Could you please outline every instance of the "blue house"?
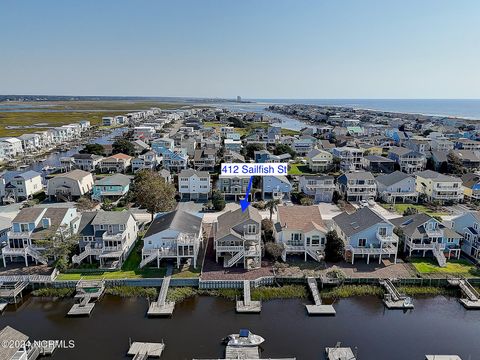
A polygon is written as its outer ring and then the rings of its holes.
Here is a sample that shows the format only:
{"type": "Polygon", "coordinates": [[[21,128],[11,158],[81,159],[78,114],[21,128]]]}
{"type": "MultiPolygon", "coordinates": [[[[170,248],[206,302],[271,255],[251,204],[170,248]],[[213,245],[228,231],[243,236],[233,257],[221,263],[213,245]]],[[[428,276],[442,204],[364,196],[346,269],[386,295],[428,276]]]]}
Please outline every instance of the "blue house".
{"type": "Polygon", "coordinates": [[[166,151],[173,151],[174,149],[174,140],[169,138],[161,138],[152,141],[151,146],[152,150],[156,152],[156,153],[160,155],[164,155],[166,151]]]}
{"type": "Polygon", "coordinates": [[[367,258],[367,265],[371,257],[378,257],[380,263],[384,254],[388,257],[393,256],[396,264],[398,245],[398,236],[393,232],[394,226],[391,222],[387,220],[369,208],[364,207],[351,214],[345,212],[333,218],[334,226],[338,236],[345,242],[345,259],[354,265],[354,257],[360,255],[367,258]]]}
{"type": "Polygon", "coordinates": [[[445,226],[438,220],[424,213],[416,214],[390,220],[402,233],[404,245],[404,252],[408,251],[409,257],[418,252],[423,257],[430,253],[434,256],[440,266],[446,266],[446,257],[450,258],[455,257],[459,258],[460,254],[460,241],[462,236],[453,230],[445,226]]]}
{"type": "Polygon", "coordinates": [[[290,199],[290,193],[292,189],[292,186],[288,179],[284,176],[262,176],[262,199],[267,200],[273,199],[282,200],[286,200],[290,199]]]}
{"type": "Polygon", "coordinates": [[[107,198],[111,200],[115,201],[119,199],[125,195],[129,190],[131,179],[131,177],[121,174],[113,174],[115,175],[105,177],[95,182],[93,188],[92,199],[99,201],[103,201],[107,198]]]}
{"type": "Polygon", "coordinates": [[[480,213],[477,211],[466,212],[452,219],[450,223],[446,225],[459,234],[463,236],[463,240],[461,243],[461,250],[467,255],[472,257],[478,261],[480,258],[480,213]]]}
{"type": "Polygon", "coordinates": [[[270,161],[271,154],[269,151],[265,150],[259,150],[254,152],[255,163],[266,163],[270,161]]]}

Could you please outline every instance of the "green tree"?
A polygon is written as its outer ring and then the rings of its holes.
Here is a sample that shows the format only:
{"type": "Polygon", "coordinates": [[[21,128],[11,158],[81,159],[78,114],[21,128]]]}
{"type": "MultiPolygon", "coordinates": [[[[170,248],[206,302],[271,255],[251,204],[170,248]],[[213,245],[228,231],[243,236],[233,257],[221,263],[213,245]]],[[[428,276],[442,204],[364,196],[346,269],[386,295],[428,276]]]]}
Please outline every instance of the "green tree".
{"type": "Polygon", "coordinates": [[[274,240],[273,235],[273,225],[272,221],[267,219],[263,219],[261,223],[262,229],[264,233],[265,238],[265,242],[270,242],[274,240]]]}
{"type": "Polygon", "coordinates": [[[129,141],[125,139],[121,138],[116,140],[115,141],[112,145],[112,153],[115,154],[122,153],[130,156],[134,156],[135,154],[135,148],[133,144],[129,141]]]}
{"type": "Polygon", "coordinates": [[[103,146],[102,145],[97,143],[92,143],[94,144],[86,144],[84,148],[83,149],[79,151],[79,153],[90,154],[98,155],[102,156],[105,154],[105,150],[103,146]]]}
{"type": "Polygon", "coordinates": [[[337,262],[342,261],[345,250],[345,245],[343,241],[337,234],[335,230],[327,232],[326,236],[325,255],[325,259],[330,262],[337,262]]]}
{"type": "Polygon", "coordinates": [[[246,126],[243,120],[240,119],[235,117],[229,117],[228,120],[232,125],[233,126],[237,128],[245,128],[246,126]]]}
{"type": "Polygon", "coordinates": [[[268,201],[267,200],[265,208],[269,210],[270,217],[269,218],[270,222],[272,222],[272,219],[274,211],[276,210],[278,205],[281,202],[277,199],[272,199],[268,201]]]}
{"type": "Polygon", "coordinates": [[[451,152],[447,155],[448,167],[448,169],[450,173],[454,174],[458,174],[460,175],[464,173],[465,171],[462,161],[455,153],[451,152]]]}
{"type": "Polygon", "coordinates": [[[403,216],[407,216],[414,215],[418,213],[418,210],[414,207],[408,207],[404,210],[403,215],[403,216]]]}
{"type": "Polygon", "coordinates": [[[290,154],[290,155],[293,160],[296,156],[296,153],[289,145],[281,143],[280,143],[276,145],[273,152],[276,155],[281,155],[286,153],[290,154]]]}
{"type": "Polygon", "coordinates": [[[176,191],[175,187],[171,184],[167,183],[163,177],[159,173],[147,170],[143,170],[138,172],[134,180],[133,192],[134,198],[139,205],[147,210],[151,215],[152,222],[156,212],[165,212],[173,210],[176,205],[175,197],[176,191]]]}
{"type": "Polygon", "coordinates": [[[313,199],[307,196],[300,198],[300,204],[304,206],[310,206],[314,204],[314,203],[313,199]]]}
{"type": "Polygon", "coordinates": [[[253,143],[252,144],[248,144],[245,149],[245,153],[247,157],[247,158],[254,159],[254,155],[255,151],[265,150],[265,148],[263,144],[253,143]]]}
{"type": "Polygon", "coordinates": [[[222,194],[218,191],[214,191],[212,195],[212,202],[214,209],[218,211],[222,211],[225,207],[226,203],[224,198],[222,194]]]}
{"type": "Polygon", "coordinates": [[[274,242],[268,242],[266,243],[265,244],[265,251],[276,261],[280,258],[282,254],[284,249],[283,244],[274,242]]]}
{"type": "Polygon", "coordinates": [[[113,208],[113,201],[108,198],[104,198],[102,202],[101,209],[105,211],[111,211],[113,208]]]}
{"type": "Polygon", "coordinates": [[[84,196],[83,196],[79,198],[76,204],[76,206],[77,210],[82,211],[89,211],[95,208],[96,204],[96,203],[89,198],[84,196]]]}
{"type": "Polygon", "coordinates": [[[60,230],[59,232],[52,232],[47,235],[44,240],[37,240],[36,244],[44,249],[42,253],[45,257],[54,259],[54,265],[58,270],[63,271],[68,267],[70,256],[74,249],[77,245],[79,240],[79,235],[69,233],[65,231],[60,230]]]}

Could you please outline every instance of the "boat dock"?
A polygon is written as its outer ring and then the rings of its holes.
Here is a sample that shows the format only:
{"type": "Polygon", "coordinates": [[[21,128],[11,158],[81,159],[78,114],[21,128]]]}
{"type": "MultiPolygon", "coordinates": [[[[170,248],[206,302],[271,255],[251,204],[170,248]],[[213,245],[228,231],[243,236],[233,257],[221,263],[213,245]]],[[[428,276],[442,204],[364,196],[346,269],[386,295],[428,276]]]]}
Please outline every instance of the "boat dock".
{"type": "Polygon", "coordinates": [[[155,343],[137,342],[133,342],[130,346],[127,354],[130,356],[133,356],[133,360],[145,360],[151,358],[160,358],[165,347],[165,343],[155,343]]]}
{"type": "Polygon", "coordinates": [[[307,282],[313,297],[315,305],[306,305],[306,308],[309,315],[335,315],[336,311],[332,305],[323,305],[319,292],[317,282],[314,277],[308,277],[307,282]]]}
{"type": "Polygon", "coordinates": [[[67,315],[70,316],[81,316],[90,315],[95,305],[94,301],[99,299],[103,294],[105,290],[105,284],[103,280],[97,281],[98,280],[89,281],[83,280],[79,280],[76,286],[76,291],[75,298],[79,300],[79,302],[73,305],[69,311],[67,315]]]}
{"type": "Polygon", "coordinates": [[[249,280],[243,280],[243,300],[236,300],[236,311],[239,313],[261,313],[261,301],[251,301],[251,285],[249,280]]]}
{"type": "Polygon", "coordinates": [[[448,281],[449,285],[458,286],[462,292],[466,297],[459,300],[466,309],[480,309],[480,295],[476,289],[469,283],[467,279],[449,279],[448,281]]]}
{"type": "Polygon", "coordinates": [[[426,355],[426,356],[425,360],[463,360],[457,355],[426,355]]]}
{"type": "MultiPolygon", "coordinates": [[[[4,283],[0,284],[0,299],[5,299],[7,302],[16,303],[23,298],[23,290],[28,286],[28,282],[24,281],[18,281],[16,282],[8,283],[4,283]]],[[[6,302],[4,306],[3,305],[5,303],[2,303],[2,310],[6,307],[6,302]]]]}
{"type": "Polygon", "coordinates": [[[334,347],[328,347],[324,350],[326,350],[326,354],[327,360],[356,360],[356,357],[354,353],[350,347],[341,347],[341,343],[336,343],[338,344],[334,347]]]}
{"type": "Polygon", "coordinates": [[[147,314],[149,316],[171,316],[174,310],[175,302],[168,302],[166,301],[168,290],[170,284],[171,276],[166,276],[163,280],[157,301],[150,304],[147,314]]]}
{"type": "Polygon", "coordinates": [[[390,279],[382,279],[384,280],[379,280],[379,284],[384,287],[387,292],[385,295],[383,302],[388,309],[413,309],[414,307],[410,297],[408,297],[404,294],[401,294],[396,288],[390,279]]]}

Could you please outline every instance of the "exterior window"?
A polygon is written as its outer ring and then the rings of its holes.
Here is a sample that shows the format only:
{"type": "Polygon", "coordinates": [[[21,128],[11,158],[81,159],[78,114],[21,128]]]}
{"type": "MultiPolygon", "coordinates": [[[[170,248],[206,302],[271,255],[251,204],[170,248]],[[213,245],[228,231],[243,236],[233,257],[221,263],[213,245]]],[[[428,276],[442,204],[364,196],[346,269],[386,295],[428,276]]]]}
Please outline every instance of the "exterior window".
{"type": "Polygon", "coordinates": [[[254,224],[248,224],[247,227],[247,232],[245,233],[250,234],[255,234],[256,232],[256,225],[254,224]]]}
{"type": "Polygon", "coordinates": [[[386,236],[387,234],[387,229],[383,227],[381,228],[379,228],[379,235],[382,236],[386,236]]]}
{"type": "Polygon", "coordinates": [[[125,229],[125,225],[124,224],[120,224],[119,227],[120,231],[124,231],[125,229]]]}
{"type": "Polygon", "coordinates": [[[317,235],[313,235],[315,236],[312,236],[311,240],[311,244],[312,246],[317,245],[321,244],[320,243],[320,237],[317,235]]]}
{"type": "Polygon", "coordinates": [[[361,238],[359,239],[358,240],[358,247],[365,247],[366,245],[366,240],[365,238],[361,238]]]}

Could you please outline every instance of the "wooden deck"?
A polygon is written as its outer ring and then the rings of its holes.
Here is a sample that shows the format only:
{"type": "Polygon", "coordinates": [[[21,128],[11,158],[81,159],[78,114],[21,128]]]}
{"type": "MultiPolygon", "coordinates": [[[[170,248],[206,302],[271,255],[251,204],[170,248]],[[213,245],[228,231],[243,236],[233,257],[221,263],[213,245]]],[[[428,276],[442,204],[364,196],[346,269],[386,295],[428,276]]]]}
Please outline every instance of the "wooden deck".
{"type": "Polygon", "coordinates": [[[387,292],[383,300],[385,306],[389,309],[413,309],[414,305],[411,301],[411,299],[405,295],[400,293],[396,288],[390,279],[379,280],[380,285],[384,287],[387,292]]]}
{"type": "Polygon", "coordinates": [[[335,315],[336,311],[332,305],[326,305],[322,304],[322,301],[319,293],[316,279],[312,277],[308,277],[307,282],[314,300],[315,305],[306,305],[306,308],[309,315],[335,315]]]}
{"type": "Polygon", "coordinates": [[[476,309],[480,309],[480,295],[476,289],[469,283],[467,279],[452,279],[448,281],[450,285],[459,287],[465,297],[459,300],[462,305],[467,309],[472,310],[476,309]]]}
{"type": "Polygon", "coordinates": [[[239,313],[261,313],[261,301],[251,301],[251,286],[249,280],[244,280],[243,285],[243,300],[236,300],[236,311],[239,313]]]}
{"type": "Polygon", "coordinates": [[[171,278],[170,276],[166,276],[163,280],[157,301],[151,303],[147,312],[147,315],[152,317],[157,316],[171,316],[173,313],[175,305],[175,302],[170,302],[166,301],[169,286],[171,278]]]}
{"type": "Polygon", "coordinates": [[[426,355],[426,359],[424,360],[463,360],[457,355],[426,355]]]}
{"type": "Polygon", "coordinates": [[[0,298],[5,299],[10,302],[17,303],[17,300],[22,298],[23,297],[22,293],[24,289],[30,284],[26,281],[16,281],[18,282],[4,283],[0,284],[0,298]]]}
{"type": "Polygon", "coordinates": [[[67,314],[69,316],[86,316],[90,315],[93,310],[95,303],[88,303],[84,304],[79,303],[75,304],[74,304],[67,314]]]}
{"type": "Polygon", "coordinates": [[[127,354],[130,356],[133,356],[133,359],[138,360],[142,359],[155,358],[160,358],[165,347],[165,343],[153,343],[137,342],[133,342],[130,346],[127,354]]]}
{"type": "Polygon", "coordinates": [[[88,281],[84,280],[79,280],[76,285],[76,291],[75,298],[80,301],[73,305],[67,314],[69,316],[89,316],[93,310],[95,305],[94,301],[99,299],[103,295],[105,291],[105,282],[102,280],[97,281],[97,280],[88,281]]]}

